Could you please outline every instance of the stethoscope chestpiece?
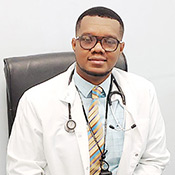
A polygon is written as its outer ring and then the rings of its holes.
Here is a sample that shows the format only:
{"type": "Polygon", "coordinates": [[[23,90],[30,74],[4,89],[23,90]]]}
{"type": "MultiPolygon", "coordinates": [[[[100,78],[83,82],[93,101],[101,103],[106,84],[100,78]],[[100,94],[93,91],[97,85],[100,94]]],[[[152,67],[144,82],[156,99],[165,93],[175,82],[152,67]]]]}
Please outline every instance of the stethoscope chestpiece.
{"type": "Polygon", "coordinates": [[[109,171],[109,164],[104,160],[100,160],[101,164],[100,163],[101,171],[99,175],[112,175],[112,173],[113,172],[109,171]]]}
{"type": "Polygon", "coordinates": [[[70,119],[65,123],[65,130],[69,133],[71,133],[75,132],[76,122],[74,120],[70,119]]]}

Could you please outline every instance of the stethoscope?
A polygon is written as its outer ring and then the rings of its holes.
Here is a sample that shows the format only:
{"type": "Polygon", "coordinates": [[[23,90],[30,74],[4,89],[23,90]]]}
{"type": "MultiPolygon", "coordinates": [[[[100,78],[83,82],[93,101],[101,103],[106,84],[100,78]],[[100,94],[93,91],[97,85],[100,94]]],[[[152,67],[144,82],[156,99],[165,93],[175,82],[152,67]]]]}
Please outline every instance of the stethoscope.
{"type": "MultiPolygon", "coordinates": [[[[98,148],[101,153],[100,165],[101,169],[100,175],[112,175],[112,172],[109,171],[109,166],[108,162],[105,161],[107,151],[105,148],[107,129],[107,125],[108,107],[108,103],[112,114],[117,124],[117,128],[111,125],[109,125],[109,128],[116,130],[120,130],[124,132],[128,131],[135,128],[136,126],[136,124],[132,124],[130,128],[126,129],[122,126],[121,126],[119,122],[116,118],[114,114],[114,112],[112,108],[112,97],[114,94],[118,94],[121,97],[123,105],[126,106],[126,101],[125,96],[121,88],[118,84],[112,73],[111,76],[111,81],[109,90],[106,101],[106,110],[105,115],[104,134],[104,144],[103,149],[102,151],[96,139],[92,129],[89,123],[88,118],[86,114],[82,99],[81,98],[80,93],[79,96],[80,96],[83,112],[88,126],[90,130],[98,148]],[[113,81],[118,90],[112,92],[112,89],[113,81]]],[[[72,119],[71,112],[71,105],[69,102],[68,105],[69,118],[65,125],[65,129],[68,133],[72,133],[75,132],[76,124],[76,122],[72,119]]],[[[74,72],[74,70],[73,70],[70,76],[69,80],[68,85],[71,83],[74,72]]],[[[79,91],[77,87],[75,86],[78,92],[79,93],[79,91]]]]}
{"type": "MultiPolygon", "coordinates": [[[[117,128],[111,125],[109,125],[109,128],[113,129],[117,131],[122,131],[124,132],[129,131],[135,128],[136,126],[136,124],[132,124],[130,127],[130,128],[125,129],[125,127],[121,125],[117,119],[116,118],[114,112],[112,108],[112,96],[116,94],[120,95],[120,96],[122,100],[123,105],[126,105],[126,101],[125,96],[121,88],[118,84],[112,73],[111,76],[111,82],[108,95],[107,97],[106,110],[106,114],[105,118],[107,119],[108,107],[108,103],[111,111],[111,113],[117,124],[117,128]],[[111,92],[112,88],[113,81],[118,90],[111,92]]],[[[71,105],[72,104],[68,103],[68,120],[65,124],[65,130],[69,133],[71,133],[75,132],[76,124],[76,122],[72,119],[71,110],[71,105]]],[[[73,70],[69,78],[68,86],[71,83],[74,72],[74,70],[73,70]]],[[[85,115],[85,112],[83,102],[82,105],[84,113],[85,115]]],[[[82,100],[80,101],[82,102],[82,100]]]]}

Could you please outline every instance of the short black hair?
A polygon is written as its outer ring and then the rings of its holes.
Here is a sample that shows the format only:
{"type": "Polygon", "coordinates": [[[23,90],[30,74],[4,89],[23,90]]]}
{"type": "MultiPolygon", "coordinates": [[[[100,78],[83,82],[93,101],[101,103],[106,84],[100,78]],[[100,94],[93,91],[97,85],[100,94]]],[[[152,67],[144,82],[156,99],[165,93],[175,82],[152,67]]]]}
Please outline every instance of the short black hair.
{"type": "Polygon", "coordinates": [[[110,9],[105,7],[99,6],[98,7],[94,7],[87,10],[82,13],[77,20],[76,25],[76,35],[78,30],[79,29],[81,24],[81,20],[86,16],[95,16],[104,17],[117,20],[119,22],[121,30],[120,33],[121,33],[121,37],[123,37],[124,29],[124,24],[121,18],[117,13],[110,9]]]}

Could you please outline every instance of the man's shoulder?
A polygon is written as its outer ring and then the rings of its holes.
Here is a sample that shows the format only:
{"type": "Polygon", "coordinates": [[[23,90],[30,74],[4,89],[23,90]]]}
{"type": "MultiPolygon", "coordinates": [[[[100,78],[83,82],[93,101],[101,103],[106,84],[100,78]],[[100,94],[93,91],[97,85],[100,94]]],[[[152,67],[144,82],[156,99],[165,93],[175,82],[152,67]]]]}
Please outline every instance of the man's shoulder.
{"type": "Polygon", "coordinates": [[[133,73],[127,72],[116,68],[113,70],[113,74],[116,79],[121,86],[123,85],[124,86],[126,85],[130,87],[138,87],[149,88],[153,88],[153,84],[150,81],[143,77],[139,75],[133,73]]]}
{"type": "Polygon", "coordinates": [[[37,85],[36,85],[25,92],[28,96],[36,96],[34,95],[40,96],[44,96],[54,94],[56,91],[57,93],[65,89],[68,85],[69,78],[71,73],[71,70],[70,69],[66,71],[57,75],[56,76],[37,85]]]}
{"type": "Polygon", "coordinates": [[[127,72],[117,69],[116,68],[113,72],[113,74],[122,90],[124,93],[127,100],[127,103],[131,105],[132,106],[131,104],[137,104],[136,106],[137,106],[139,101],[140,102],[142,103],[143,99],[145,99],[144,101],[145,103],[150,101],[154,96],[155,98],[156,93],[154,85],[148,80],[145,78],[141,76],[137,75],[133,73],[127,72]]]}

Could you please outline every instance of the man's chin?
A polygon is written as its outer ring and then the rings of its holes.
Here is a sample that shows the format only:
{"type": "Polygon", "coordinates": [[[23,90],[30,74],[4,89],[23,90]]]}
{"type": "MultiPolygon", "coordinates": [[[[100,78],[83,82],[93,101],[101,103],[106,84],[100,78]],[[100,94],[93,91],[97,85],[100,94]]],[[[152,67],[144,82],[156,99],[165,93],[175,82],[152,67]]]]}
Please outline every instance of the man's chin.
{"type": "Polygon", "coordinates": [[[104,77],[108,75],[111,71],[112,70],[104,72],[100,72],[90,71],[83,68],[80,68],[81,70],[82,71],[88,75],[90,76],[99,77],[104,77]]]}
{"type": "Polygon", "coordinates": [[[98,72],[94,70],[94,71],[87,70],[83,68],[77,63],[78,66],[81,71],[85,73],[89,76],[98,77],[104,77],[108,75],[109,75],[109,74],[112,70],[112,69],[108,71],[104,72],[98,72]]]}
{"type": "Polygon", "coordinates": [[[84,72],[88,75],[96,77],[104,77],[108,75],[111,71],[103,72],[98,73],[100,72],[96,72],[84,70],[84,72]]]}

